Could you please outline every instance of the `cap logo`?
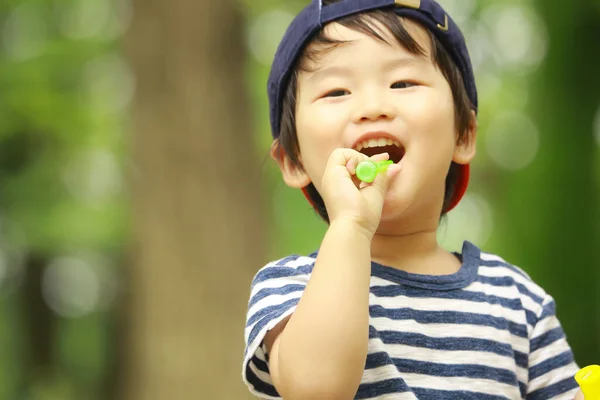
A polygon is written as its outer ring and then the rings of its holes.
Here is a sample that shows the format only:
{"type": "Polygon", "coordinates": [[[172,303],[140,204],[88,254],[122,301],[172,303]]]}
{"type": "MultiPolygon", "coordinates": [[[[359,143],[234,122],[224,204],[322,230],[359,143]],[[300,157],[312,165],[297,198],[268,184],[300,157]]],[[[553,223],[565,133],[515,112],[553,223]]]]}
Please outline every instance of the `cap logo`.
{"type": "Polygon", "coordinates": [[[445,32],[448,31],[448,16],[449,15],[445,14],[445,19],[443,27],[441,24],[437,24],[437,27],[441,30],[445,32]]]}
{"type": "Polygon", "coordinates": [[[395,0],[394,2],[397,7],[407,7],[417,9],[419,9],[421,4],[421,0],[395,0]]]}

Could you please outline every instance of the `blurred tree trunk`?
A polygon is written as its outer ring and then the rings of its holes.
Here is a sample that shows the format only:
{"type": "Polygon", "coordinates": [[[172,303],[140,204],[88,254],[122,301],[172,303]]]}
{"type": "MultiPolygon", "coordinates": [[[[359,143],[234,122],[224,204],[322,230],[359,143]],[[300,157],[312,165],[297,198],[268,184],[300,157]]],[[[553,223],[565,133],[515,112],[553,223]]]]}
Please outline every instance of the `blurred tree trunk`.
{"type": "Polygon", "coordinates": [[[542,67],[533,75],[532,112],[541,134],[541,149],[534,165],[516,177],[513,190],[508,190],[507,215],[510,215],[511,237],[515,248],[522,253],[515,256],[527,268],[534,266],[535,278],[556,300],[558,314],[580,366],[600,362],[600,298],[598,290],[600,286],[599,205],[596,156],[598,151],[593,135],[593,120],[600,104],[600,89],[598,43],[600,35],[600,13],[590,0],[574,0],[567,3],[559,3],[537,0],[537,8],[548,29],[549,50],[542,67]]]}
{"type": "Polygon", "coordinates": [[[58,321],[55,315],[49,308],[43,295],[43,276],[44,270],[51,258],[31,250],[25,257],[25,274],[21,290],[22,302],[21,314],[24,321],[24,331],[22,332],[23,348],[22,366],[24,374],[24,378],[22,392],[24,397],[29,397],[36,388],[47,386],[55,377],[56,360],[54,356],[55,346],[55,332],[58,321]]]}
{"type": "Polygon", "coordinates": [[[122,398],[131,400],[210,399],[241,399],[250,397],[241,379],[245,315],[252,275],[263,260],[263,224],[258,177],[259,166],[255,156],[246,94],[244,20],[242,11],[236,1],[190,0],[133,0],[134,18],[126,44],[137,82],[137,92],[134,104],[132,150],[135,171],[132,175],[133,235],[133,260],[129,276],[127,319],[127,339],[122,356],[125,369],[122,382],[122,398]]]}

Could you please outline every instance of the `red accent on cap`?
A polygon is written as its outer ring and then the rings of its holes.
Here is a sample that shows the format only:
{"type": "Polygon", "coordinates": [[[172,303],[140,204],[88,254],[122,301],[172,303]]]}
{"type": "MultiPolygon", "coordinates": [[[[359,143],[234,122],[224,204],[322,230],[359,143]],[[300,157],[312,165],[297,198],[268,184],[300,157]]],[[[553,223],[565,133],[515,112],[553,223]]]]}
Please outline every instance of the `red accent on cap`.
{"type": "Polygon", "coordinates": [[[306,188],[307,187],[305,187],[301,189],[305,197],[308,201],[312,207],[316,209],[316,206],[309,194],[306,188]]]}
{"type": "MultiPolygon", "coordinates": [[[[466,192],[468,185],[470,177],[470,164],[461,165],[460,172],[457,181],[455,185],[454,194],[452,199],[448,207],[444,212],[446,213],[450,211],[457,206],[460,201],[466,192]]],[[[302,188],[302,192],[306,198],[313,208],[316,208],[314,203],[309,194],[306,188],[302,188]]]]}
{"type": "Polygon", "coordinates": [[[454,190],[454,194],[450,203],[448,207],[444,212],[448,212],[458,205],[458,204],[464,195],[467,189],[470,177],[470,164],[461,165],[460,172],[454,190]]]}

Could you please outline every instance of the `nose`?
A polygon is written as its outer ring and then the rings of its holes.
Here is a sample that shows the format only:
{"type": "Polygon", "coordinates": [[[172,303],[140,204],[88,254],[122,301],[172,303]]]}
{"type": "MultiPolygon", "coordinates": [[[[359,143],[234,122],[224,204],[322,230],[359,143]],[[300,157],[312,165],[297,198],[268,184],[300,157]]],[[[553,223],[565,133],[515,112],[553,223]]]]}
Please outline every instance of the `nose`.
{"type": "Polygon", "coordinates": [[[394,107],[387,95],[384,91],[373,89],[366,91],[355,97],[355,106],[353,114],[353,122],[357,123],[369,121],[375,121],[379,120],[392,119],[397,115],[394,107]]]}

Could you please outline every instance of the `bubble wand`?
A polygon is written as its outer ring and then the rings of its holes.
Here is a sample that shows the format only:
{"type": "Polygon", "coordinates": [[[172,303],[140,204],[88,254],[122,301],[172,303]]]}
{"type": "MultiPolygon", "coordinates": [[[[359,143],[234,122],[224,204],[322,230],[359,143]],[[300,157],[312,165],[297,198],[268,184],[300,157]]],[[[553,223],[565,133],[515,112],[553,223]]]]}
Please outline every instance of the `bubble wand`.
{"type": "Polygon", "coordinates": [[[385,171],[393,162],[392,160],[380,161],[375,161],[367,160],[360,162],[357,166],[356,171],[356,175],[360,180],[364,182],[369,183],[373,182],[376,176],[381,172],[385,171]]]}
{"type": "Polygon", "coordinates": [[[575,375],[575,379],[579,385],[584,395],[585,400],[600,400],[600,365],[590,365],[579,370],[575,375]]]}

